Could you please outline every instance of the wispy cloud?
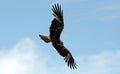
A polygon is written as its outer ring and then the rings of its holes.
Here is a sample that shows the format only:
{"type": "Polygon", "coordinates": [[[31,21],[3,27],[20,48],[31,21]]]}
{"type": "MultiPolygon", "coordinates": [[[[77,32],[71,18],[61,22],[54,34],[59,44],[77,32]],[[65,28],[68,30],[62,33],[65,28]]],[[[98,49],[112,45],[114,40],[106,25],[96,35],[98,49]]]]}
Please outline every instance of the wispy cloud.
{"type": "Polygon", "coordinates": [[[104,21],[111,21],[115,19],[119,19],[120,17],[120,5],[118,4],[107,4],[97,7],[91,11],[93,15],[91,16],[94,16],[98,19],[104,21]]]}
{"type": "Polygon", "coordinates": [[[54,60],[52,60],[46,56],[45,55],[42,51],[38,51],[37,48],[38,50],[37,46],[33,40],[29,38],[26,38],[22,40],[15,45],[14,46],[13,48],[9,49],[9,51],[0,51],[0,74],[62,74],[81,74],[115,74],[120,73],[120,50],[116,51],[103,51],[102,53],[96,54],[87,55],[81,56],[76,56],[76,60],[78,65],[78,69],[76,70],[70,70],[66,65],[65,67],[66,63],[62,66],[59,66],[59,64],[57,64],[53,66],[48,66],[48,63],[54,62],[54,60]]]}
{"type": "Polygon", "coordinates": [[[101,5],[95,8],[92,12],[95,14],[103,12],[115,12],[120,10],[120,5],[118,4],[104,4],[106,5],[101,5]]]}
{"type": "Polygon", "coordinates": [[[105,21],[114,21],[112,20],[120,19],[120,15],[113,14],[115,15],[111,15],[100,17],[100,19],[98,20],[105,21]]]}
{"type": "Polygon", "coordinates": [[[81,72],[79,73],[84,74],[89,74],[87,73],[92,74],[115,74],[115,72],[119,72],[120,73],[119,69],[120,71],[120,63],[119,65],[120,60],[120,56],[119,58],[120,54],[120,50],[114,52],[110,51],[107,51],[99,54],[93,55],[91,55],[80,57],[80,63],[81,67],[80,68],[81,72]]]}

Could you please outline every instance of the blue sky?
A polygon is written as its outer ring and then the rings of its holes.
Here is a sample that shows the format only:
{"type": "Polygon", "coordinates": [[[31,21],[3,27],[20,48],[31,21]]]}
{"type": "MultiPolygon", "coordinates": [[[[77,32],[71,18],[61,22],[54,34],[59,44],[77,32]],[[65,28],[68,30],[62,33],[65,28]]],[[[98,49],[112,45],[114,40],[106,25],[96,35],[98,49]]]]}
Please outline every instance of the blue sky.
{"type": "Polygon", "coordinates": [[[120,72],[120,63],[119,65],[120,59],[120,1],[118,0],[63,0],[30,0],[1,0],[0,3],[0,58],[0,74],[41,74],[39,73],[46,74],[51,74],[55,73],[57,74],[61,74],[60,71],[64,74],[68,73],[71,74],[105,74],[119,74],[120,72]],[[73,70],[71,71],[64,62],[63,58],[58,55],[52,46],[51,43],[47,44],[40,40],[38,36],[40,34],[48,35],[49,33],[49,27],[53,18],[51,8],[54,3],[61,3],[64,14],[64,19],[65,27],[62,33],[61,38],[65,45],[71,52],[75,58],[79,66],[77,70],[73,70]],[[25,63],[28,62],[27,64],[25,63]]]}

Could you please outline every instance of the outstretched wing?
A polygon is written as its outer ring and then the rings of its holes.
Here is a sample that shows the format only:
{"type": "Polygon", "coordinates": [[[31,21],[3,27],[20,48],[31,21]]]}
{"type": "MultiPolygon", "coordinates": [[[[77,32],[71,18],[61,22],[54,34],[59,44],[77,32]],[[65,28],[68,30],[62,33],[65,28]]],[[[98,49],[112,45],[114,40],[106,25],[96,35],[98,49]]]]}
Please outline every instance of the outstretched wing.
{"type": "Polygon", "coordinates": [[[60,41],[60,35],[64,27],[63,16],[63,10],[61,10],[61,6],[58,4],[56,4],[52,6],[53,8],[52,7],[53,14],[55,18],[52,20],[50,28],[50,34],[51,40],[56,40],[60,41]]]}
{"type": "Polygon", "coordinates": [[[69,68],[70,66],[71,69],[75,69],[76,68],[76,64],[74,59],[72,55],[68,49],[64,46],[62,42],[60,43],[58,43],[52,42],[52,44],[60,55],[64,57],[65,62],[67,62],[69,68]]]}
{"type": "Polygon", "coordinates": [[[68,49],[64,47],[63,43],[60,39],[60,36],[62,31],[64,27],[63,16],[63,10],[61,10],[61,6],[59,4],[55,4],[52,9],[54,17],[55,17],[52,21],[50,28],[50,37],[52,44],[59,54],[64,57],[64,58],[67,63],[69,68],[70,66],[71,69],[75,69],[76,68],[76,64],[73,57],[72,56],[72,55],[68,49]]]}

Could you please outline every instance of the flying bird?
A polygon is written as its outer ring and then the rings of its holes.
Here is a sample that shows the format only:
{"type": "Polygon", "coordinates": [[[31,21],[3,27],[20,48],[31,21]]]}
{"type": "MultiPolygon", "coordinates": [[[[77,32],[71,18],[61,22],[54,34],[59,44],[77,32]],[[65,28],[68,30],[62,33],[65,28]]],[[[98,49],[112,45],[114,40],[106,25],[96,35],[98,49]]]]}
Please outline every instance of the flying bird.
{"type": "Polygon", "coordinates": [[[53,46],[62,57],[64,57],[65,62],[67,63],[68,67],[70,67],[70,69],[76,69],[77,67],[75,66],[77,66],[75,61],[71,53],[64,45],[60,38],[61,32],[63,31],[64,27],[63,12],[63,10],[61,10],[61,5],[59,5],[58,3],[54,5],[52,5],[52,9],[54,18],[51,22],[51,26],[49,28],[49,32],[50,32],[49,36],[41,35],[38,36],[43,40],[43,41],[47,43],[51,42],[53,46]]]}

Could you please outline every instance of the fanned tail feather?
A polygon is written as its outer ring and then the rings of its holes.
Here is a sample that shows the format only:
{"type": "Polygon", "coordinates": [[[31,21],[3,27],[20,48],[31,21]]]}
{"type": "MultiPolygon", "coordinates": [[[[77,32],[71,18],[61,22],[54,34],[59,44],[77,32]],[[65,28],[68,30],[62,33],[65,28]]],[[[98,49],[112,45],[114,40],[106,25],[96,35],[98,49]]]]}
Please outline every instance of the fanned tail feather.
{"type": "Polygon", "coordinates": [[[51,42],[51,38],[48,36],[43,35],[39,35],[39,36],[43,41],[47,43],[51,42]]]}

